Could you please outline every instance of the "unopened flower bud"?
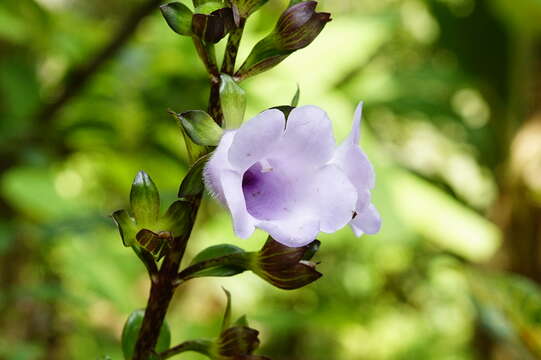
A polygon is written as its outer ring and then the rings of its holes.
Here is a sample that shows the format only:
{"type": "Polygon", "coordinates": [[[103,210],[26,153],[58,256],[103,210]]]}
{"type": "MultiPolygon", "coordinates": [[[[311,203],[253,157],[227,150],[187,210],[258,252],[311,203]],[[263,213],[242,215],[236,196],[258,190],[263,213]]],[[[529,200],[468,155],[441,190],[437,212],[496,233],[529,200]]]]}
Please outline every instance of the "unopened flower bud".
{"type": "Polygon", "coordinates": [[[286,246],[281,244],[269,237],[263,248],[255,255],[252,271],[268,282],[277,287],[288,290],[300,288],[318,279],[323,275],[314,268],[316,264],[309,261],[319,247],[320,242],[317,239],[305,246],[295,248],[286,246]]]}
{"type": "Polygon", "coordinates": [[[267,70],[273,67],[282,61],[293,52],[307,46],[317,37],[324,27],[330,20],[330,13],[319,13],[315,11],[317,5],[317,1],[304,1],[289,7],[282,15],[278,21],[272,33],[257,43],[244,63],[236,74],[237,78],[243,79],[257,74],[267,70]]]}
{"type": "Polygon", "coordinates": [[[278,44],[282,49],[291,50],[297,50],[307,46],[317,37],[324,27],[330,20],[330,13],[319,13],[315,11],[317,5],[317,1],[305,1],[292,6],[285,11],[280,18],[276,26],[275,33],[279,36],[278,44]]]}

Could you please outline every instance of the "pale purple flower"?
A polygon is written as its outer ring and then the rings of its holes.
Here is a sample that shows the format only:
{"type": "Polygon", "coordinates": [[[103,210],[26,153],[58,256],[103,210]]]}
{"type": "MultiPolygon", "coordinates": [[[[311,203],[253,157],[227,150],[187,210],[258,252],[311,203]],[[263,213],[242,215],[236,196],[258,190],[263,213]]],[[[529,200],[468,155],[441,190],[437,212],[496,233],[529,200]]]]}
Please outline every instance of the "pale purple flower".
{"type": "Polygon", "coordinates": [[[207,188],[231,213],[235,232],[239,237],[246,238],[252,234],[256,227],[268,232],[275,240],[287,246],[296,247],[303,246],[314,240],[319,232],[333,233],[349,223],[357,236],[366,233],[372,234],[378,232],[380,227],[380,217],[370,200],[370,191],[374,186],[374,171],[366,156],[358,146],[362,106],[358,105],[351,134],[338,148],[333,137],[331,122],[325,111],[315,106],[305,106],[293,109],[286,122],[283,112],[273,109],[265,111],[243,124],[239,129],[225,132],[215,152],[207,164],[204,175],[207,188]]]}

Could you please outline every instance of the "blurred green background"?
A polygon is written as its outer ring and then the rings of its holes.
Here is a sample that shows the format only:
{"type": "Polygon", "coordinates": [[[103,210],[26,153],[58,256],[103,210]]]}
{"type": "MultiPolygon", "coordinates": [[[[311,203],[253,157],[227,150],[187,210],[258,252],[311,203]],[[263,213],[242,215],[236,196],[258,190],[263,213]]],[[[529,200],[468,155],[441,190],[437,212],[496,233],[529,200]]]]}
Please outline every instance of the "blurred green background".
{"type": "MultiPolygon", "coordinates": [[[[252,326],[261,331],[261,352],[277,360],[440,359],[541,359],[541,213],[541,1],[531,0],[322,0],[318,8],[333,13],[333,20],[311,46],[296,53],[273,70],[242,83],[248,94],[248,118],[266,108],[288,103],[300,83],[302,104],[315,104],[329,111],[338,141],[347,136],[356,102],[366,101],[362,143],[376,167],[377,181],[373,199],[384,219],[381,233],[356,239],[349,229],[320,237],[323,244],[318,256],[324,277],[306,288],[288,292],[274,288],[247,272],[231,279],[195,279],[178,290],[168,316],[174,343],[193,338],[217,336],[225,300],[220,285],[232,291],[234,315],[248,314],[252,326]]],[[[181,135],[166,110],[205,109],[208,96],[207,78],[189,39],[172,33],[161,17],[157,0],[0,0],[0,359],[93,359],[106,354],[121,360],[119,340],[123,322],[132,310],[146,305],[148,277],[131,250],[124,248],[109,213],[127,207],[130,184],[137,170],[147,170],[159,187],[166,204],[173,200],[188,165],[181,135]]],[[[266,235],[260,232],[248,241],[235,238],[228,215],[216,202],[206,199],[186,259],[209,245],[230,242],[250,250],[259,249],[266,235]]],[[[239,57],[241,61],[258,40],[269,32],[287,1],[272,0],[249,21],[239,57]]],[[[204,358],[188,353],[178,358],[193,360],[204,358]]]]}

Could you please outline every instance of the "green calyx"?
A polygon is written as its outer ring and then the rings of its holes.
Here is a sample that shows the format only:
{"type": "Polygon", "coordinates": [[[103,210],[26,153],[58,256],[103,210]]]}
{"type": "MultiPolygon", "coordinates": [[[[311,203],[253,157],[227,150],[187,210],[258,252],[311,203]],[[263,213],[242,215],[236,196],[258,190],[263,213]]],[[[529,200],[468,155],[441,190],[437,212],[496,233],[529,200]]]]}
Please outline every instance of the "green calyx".
{"type": "Polygon", "coordinates": [[[223,129],[235,129],[240,127],[244,119],[247,101],[245,92],[230,75],[222,74],[220,84],[220,98],[222,110],[224,118],[223,129]]]}

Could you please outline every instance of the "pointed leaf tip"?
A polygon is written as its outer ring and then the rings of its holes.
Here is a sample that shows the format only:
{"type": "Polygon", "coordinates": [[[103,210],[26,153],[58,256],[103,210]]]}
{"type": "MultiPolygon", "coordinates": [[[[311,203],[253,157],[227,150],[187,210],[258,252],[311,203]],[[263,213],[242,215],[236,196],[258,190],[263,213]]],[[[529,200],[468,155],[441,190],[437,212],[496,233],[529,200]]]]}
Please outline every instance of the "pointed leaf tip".
{"type": "Polygon", "coordinates": [[[155,184],[147,173],[143,171],[139,171],[136,175],[131,188],[130,199],[131,209],[138,225],[145,227],[146,226],[151,227],[156,224],[159,216],[160,202],[158,189],[155,184]]]}
{"type": "Polygon", "coordinates": [[[208,113],[200,110],[194,110],[179,114],[178,117],[180,120],[181,125],[193,142],[199,145],[206,146],[216,146],[219,142],[222,135],[223,131],[208,113]]]}
{"type": "Polygon", "coordinates": [[[177,33],[181,35],[186,35],[188,36],[192,34],[192,17],[193,15],[190,9],[183,4],[178,2],[174,2],[166,4],[160,6],[160,10],[167,23],[172,30],[177,33]]]}
{"type": "Polygon", "coordinates": [[[297,84],[297,88],[293,98],[292,98],[291,102],[291,106],[293,107],[297,107],[299,102],[300,96],[300,88],[299,84],[297,84]]]}

